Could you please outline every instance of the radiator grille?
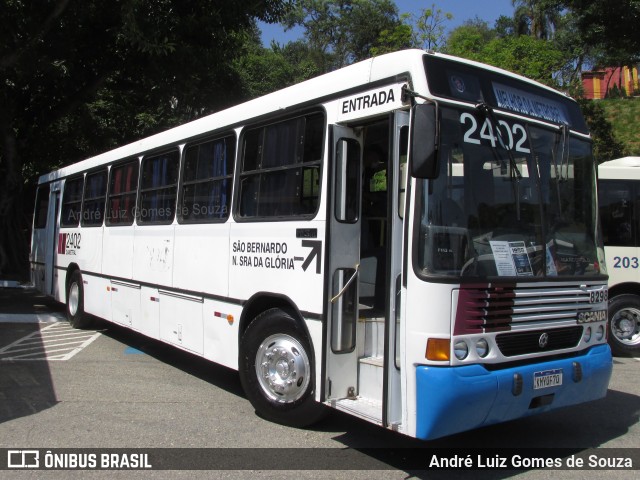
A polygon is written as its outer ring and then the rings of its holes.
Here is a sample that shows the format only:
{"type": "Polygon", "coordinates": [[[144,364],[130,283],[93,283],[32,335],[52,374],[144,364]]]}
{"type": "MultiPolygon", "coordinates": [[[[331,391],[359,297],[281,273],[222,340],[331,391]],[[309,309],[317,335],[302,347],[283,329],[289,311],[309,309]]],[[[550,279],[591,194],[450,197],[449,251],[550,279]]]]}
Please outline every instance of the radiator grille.
{"type": "Polygon", "coordinates": [[[537,323],[563,322],[577,320],[579,312],[591,311],[593,306],[590,302],[590,289],[584,288],[557,286],[547,287],[497,286],[487,285],[485,286],[464,286],[460,288],[454,330],[455,335],[468,334],[502,332],[512,330],[514,326],[530,327],[534,328],[537,323]]]}
{"type": "Polygon", "coordinates": [[[515,332],[500,334],[496,335],[496,342],[502,354],[507,357],[571,348],[577,346],[581,338],[583,328],[580,326],[569,327],[536,331],[522,332],[515,332]]]}

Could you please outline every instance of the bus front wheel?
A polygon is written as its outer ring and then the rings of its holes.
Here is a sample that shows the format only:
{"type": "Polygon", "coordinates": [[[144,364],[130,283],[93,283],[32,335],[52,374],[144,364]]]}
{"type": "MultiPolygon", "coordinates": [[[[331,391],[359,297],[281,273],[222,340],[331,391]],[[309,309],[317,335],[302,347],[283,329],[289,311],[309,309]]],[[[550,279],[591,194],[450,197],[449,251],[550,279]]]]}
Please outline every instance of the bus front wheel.
{"type": "Polygon", "coordinates": [[[640,297],[632,294],[625,294],[613,297],[609,305],[609,333],[608,340],[614,355],[633,356],[640,354],[640,297]]]}
{"type": "Polygon", "coordinates": [[[84,293],[82,276],[80,271],[76,270],[72,274],[68,283],[67,288],[66,304],[67,310],[67,318],[72,327],[82,329],[90,326],[90,317],[84,312],[84,293]]]}
{"type": "Polygon", "coordinates": [[[242,385],[247,396],[257,413],[267,420],[294,427],[303,427],[312,424],[322,416],[323,407],[314,400],[314,387],[315,383],[314,364],[309,343],[303,329],[288,312],[278,308],[273,308],[257,316],[248,326],[241,339],[239,372],[242,385]]]}

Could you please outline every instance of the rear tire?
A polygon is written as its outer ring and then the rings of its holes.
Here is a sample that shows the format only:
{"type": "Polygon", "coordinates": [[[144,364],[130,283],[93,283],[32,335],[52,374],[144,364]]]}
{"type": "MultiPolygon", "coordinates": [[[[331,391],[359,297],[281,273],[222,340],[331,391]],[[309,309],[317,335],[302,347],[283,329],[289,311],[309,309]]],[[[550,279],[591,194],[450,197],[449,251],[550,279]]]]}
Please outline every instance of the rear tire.
{"type": "Polygon", "coordinates": [[[67,286],[66,304],[67,310],[67,317],[69,322],[72,327],[80,329],[91,327],[91,318],[84,310],[84,293],[82,276],[79,270],[75,270],[72,274],[67,286]]]}
{"type": "Polygon", "coordinates": [[[298,322],[287,312],[276,307],[264,312],[256,317],[247,328],[241,339],[239,365],[240,381],[249,400],[259,415],[268,420],[293,427],[305,427],[319,420],[324,412],[323,406],[316,402],[314,396],[315,381],[313,355],[305,332],[298,322]]]}
{"type": "Polygon", "coordinates": [[[625,294],[613,297],[609,305],[609,329],[608,340],[614,355],[623,356],[640,356],[640,297],[632,294],[625,294]]]}

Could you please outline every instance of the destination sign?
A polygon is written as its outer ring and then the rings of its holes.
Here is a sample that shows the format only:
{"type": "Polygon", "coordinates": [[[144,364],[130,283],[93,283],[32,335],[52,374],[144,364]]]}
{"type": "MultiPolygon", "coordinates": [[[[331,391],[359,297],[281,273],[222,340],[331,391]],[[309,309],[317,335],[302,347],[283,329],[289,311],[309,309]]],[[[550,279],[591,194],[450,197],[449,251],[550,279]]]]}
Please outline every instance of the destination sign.
{"type": "Polygon", "coordinates": [[[557,123],[569,123],[569,119],[562,104],[527,91],[517,89],[494,82],[492,85],[497,102],[499,108],[530,116],[557,123]]]}

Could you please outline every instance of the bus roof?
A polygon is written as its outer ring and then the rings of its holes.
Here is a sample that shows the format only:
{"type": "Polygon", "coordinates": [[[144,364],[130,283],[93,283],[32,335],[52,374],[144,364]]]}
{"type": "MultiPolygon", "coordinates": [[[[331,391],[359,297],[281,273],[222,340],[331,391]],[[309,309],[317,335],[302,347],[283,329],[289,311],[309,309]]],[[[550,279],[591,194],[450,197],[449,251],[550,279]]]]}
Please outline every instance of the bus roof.
{"type": "Polygon", "coordinates": [[[182,143],[189,139],[210,133],[227,131],[244,123],[249,123],[271,113],[292,111],[296,108],[316,102],[326,101],[367,85],[385,80],[400,82],[406,79],[412,82],[411,87],[420,93],[427,94],[429,89],[425,81],[423,55],[431,55],[475,66],[517,79],[561,95],[562,93],[538,82],[502,69],[477,62],[434,52],[415,49],[410,49],[374,57],[288,87],[266,95],[209,115],[64,167],[40,177],[38,183],[46,183],[120,160],[143,154],[147,152],[182,143]]]}
{"type": "Polygon", "coordinates": [[[631,180],[640,178],[640,157],[628,156],[604,162],[598,166],[598,170],[599,178],[604,179],[627,179],[631,180]]]}
{"type": "Polygon", "coordinates": [[[628,157],[624,157],[604,162],[599,165],[599,168],[604,167],[640,167],[640,157],[630,156],[626,156],[628,157]]]}

